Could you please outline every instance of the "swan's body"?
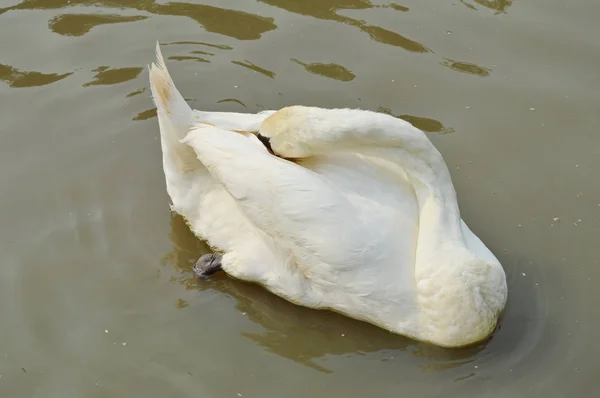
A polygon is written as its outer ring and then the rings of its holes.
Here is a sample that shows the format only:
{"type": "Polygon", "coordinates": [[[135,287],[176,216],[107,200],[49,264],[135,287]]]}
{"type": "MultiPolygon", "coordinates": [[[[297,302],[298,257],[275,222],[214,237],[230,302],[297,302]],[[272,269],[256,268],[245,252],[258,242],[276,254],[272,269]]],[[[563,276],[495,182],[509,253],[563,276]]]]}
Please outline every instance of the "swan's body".
{"type": "Polygon", "coordinates": [[[507,291],[505,274],[497,259],[461,219],[449,172],[440,154],[421,131],[404,121],[380,113],[358,110],[293,107],[253,114],[206,112],[192,110],[174,86],[157,45],[157,63],[150,68],[151,86],[158,113],[167,190],[174,210],[184,217],[195,234],[224,254],[220,265],[225,272],[236,278],[261,284],[274,293],[294,303],[308,307],[329,309],[415,339],[449,347],[463,346],[482,340],[491,334],[506,303],[507,291]],[[276,156],[269,152],[257,136],[269,140],[276,156]]]}

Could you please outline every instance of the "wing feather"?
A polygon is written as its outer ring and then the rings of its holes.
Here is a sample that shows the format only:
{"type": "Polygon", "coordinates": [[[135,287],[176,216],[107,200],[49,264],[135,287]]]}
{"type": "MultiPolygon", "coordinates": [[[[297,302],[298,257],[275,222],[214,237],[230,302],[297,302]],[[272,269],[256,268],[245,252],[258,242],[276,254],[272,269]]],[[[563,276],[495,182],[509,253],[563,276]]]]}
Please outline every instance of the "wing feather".
{"type": "Polygon", "coordinates": [[[321,175],[301,166],[269,154],[255,136],[240,134],[212,127],[193,129],[183,141],[192,147],[214,178],[221,183],[257,227],[292,251],[298,257],[311,257],[306,263],[315,263],[315,257],[319,263],[339,267],[357,260],[348,258],[350,252],[360,251],[363,238],[358,219],[353,218],[357,213],[355,207],[342,192],[321,175]]]}

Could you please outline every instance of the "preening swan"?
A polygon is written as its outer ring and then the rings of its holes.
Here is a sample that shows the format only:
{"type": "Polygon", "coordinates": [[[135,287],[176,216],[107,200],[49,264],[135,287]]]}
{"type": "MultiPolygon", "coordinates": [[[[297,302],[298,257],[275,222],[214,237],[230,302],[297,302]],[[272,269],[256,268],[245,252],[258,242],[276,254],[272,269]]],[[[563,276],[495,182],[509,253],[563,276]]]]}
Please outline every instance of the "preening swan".
{"type": "Polygon", "coordinates": [[[208,275],[221,269],[232,277],[260,284],[270,291],[296,304],[319,309],[329,309],[414,339],[448,347],[464,346],[486,339],[494,330],[508,298],[505,272],[496,257],[462,221],[449,171],[441,155],[425,135],[409,123],[391,116],[364,110],[335,109],[295,106],[253,114],[196,111],[191,109],[174,85],[157,44],[157,62],[150,67],[150,84],[158,115],[166,187],[172,203],[172,209],[183,216],[196,236],[206,240],[217,253],[203,256],[196,265],[197,273],[208,275]]]}

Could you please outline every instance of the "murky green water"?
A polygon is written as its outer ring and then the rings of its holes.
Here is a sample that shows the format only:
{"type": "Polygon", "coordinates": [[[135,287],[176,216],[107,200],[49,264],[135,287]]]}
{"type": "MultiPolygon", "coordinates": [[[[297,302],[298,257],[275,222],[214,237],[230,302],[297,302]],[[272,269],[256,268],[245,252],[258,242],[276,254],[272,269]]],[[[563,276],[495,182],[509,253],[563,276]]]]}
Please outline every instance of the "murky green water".
{"type": "Polygon", "coordinates": [[[200,3],[136,0],[0,0],[0,397],[416,397],[591,397],[599,394],[600,262],[600,115],[600,3],[593,1],[521,0],[403,1],[396,4],[372,0],[205,0],[200,3]],[[445,350],[409,340],[340,316],[296,307],[260,289],[219,275],[199,282],[190,274],[193,261],[207,250],[169,210],[162,171],[158,127],[148,88],[146,66],[153,61],[155,40],[165,43],[163,50],[175,82],[196,109],[254,111],[298,103],[329,107],[360,107],[392,113],[428,131],[453,172],[464,219],[504,263],[509,283],[509,303],[499,331],[490,342],[464,350],[445,350]]]}

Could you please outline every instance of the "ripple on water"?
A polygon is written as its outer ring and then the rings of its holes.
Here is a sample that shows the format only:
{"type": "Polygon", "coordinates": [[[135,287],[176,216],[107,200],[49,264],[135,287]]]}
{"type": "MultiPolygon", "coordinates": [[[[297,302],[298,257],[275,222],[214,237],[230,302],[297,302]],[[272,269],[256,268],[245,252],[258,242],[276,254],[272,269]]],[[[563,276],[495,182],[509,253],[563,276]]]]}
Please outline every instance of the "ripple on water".
{"type": "Polygon", "coordinates": [[[440,122],[436,120],[429,118],[421,117],[410,115],[394,115],[391,109],[381,106],[380,105],[377,109],[378,112],[384,113],[394,117],[402,119],[410,123],[415,127],[425,132],[444,134],[454,132],[454,129],[445,126],[440,122]]]}
{"type": "MultiPolygon", "coordinates": [[[[169,42],[161,43],[161,46],[178,45],[197,45],[210,47],[222,50],[233,50],[233,47],[226,45],[194,41],[177,41],[173,42],[169,42]]],[[[197,53],[194,51],[190,52],[193,53],[197,53]]],[[[207,53],[202,52],[202,54],[206,54],[207,53]]],[[[215,54],[211,54],[209,55],[213,55],[215,54]]]]}
{"type": "Polygon", "coordinates": [[[189,52],[191,53],[189,54],[197,54],[202,55],[213,56],[216,54],[210,52],[199,50],[194,50],[189,52]]]}
{"type": "Polygon", "coordinates": [[[276,74],[276,73],[267,69],[258,66],[247,60],[246,60],[242,62],[240,61],[231,61],[231,63],[235,64],[259,73],[264,75],[270,78],[275,78],[276,74]]]}
{"type": "Polygon", "coordinates": [[[102,66],[93,70],[96,74],[93,80],[84,84],[83,87],[102,85],[110,85],[122,83],[137,78],[144,68],[140,67],[111,68],[107,66],[102,66]]]}
{"type": "Polygon", "coordinates": [[[332,79],[341,81],[346,82],[351,81],[355,79],[356,75],[349,70],[343,66],[338,64],[332,63],[305,63],[297,59],[293,58],[290,60],[304,67],[306,71],[313,74],[318,75],[332,79]]]}
{"type": "Polygon", "coordinates": [[[157,116],[157,110],[156,108],[153,108],[146,110],[139,113],[131,119],[134,121],[140,121],[147,120],[153,118],[157,116]]]}
{"type": "Polygon", "coordinates": [[[62,74],[46,74],[34,71],[23,71],[8,65],[0,64],[0,80],[6,82],[11,88],[20,88],[42,86],[50,84],[61,80],[73,74],[73,72],[70,72],[62,74]]]}
{"type": "MultiPolygon", "coordinates": [[[[386,44],[402,48],[408,51],[422,53],[430,52],[431,51],[421,44],[397,33],[380,27],[367,24],[363,21],[340,15],[337,11],[367,9],[379,7],[366,0],[306,0],[302,1],[286,0],[258,0],[258,1],[287,10],[287,11],[320,19],[330,20],[343,23],[357,28],[366,33],[374,40],[386,44]]],[[[408,11],[408,8],[392,4],[391,8],[400,11],[408,11]]]]}
{"type": "MultiPolygon", "coordinates": [[[[148,12],[152,14],[187,17],[197,22],[208,31],[241,40],[256,40],[261,38],[263,34],[277,28],[273,18],[253,14],[242,11],[222,8],[207,5],[183,2],[160,4],[153,1],[145,2],[133,2],[126,0],[107,1],[103,0],[57,0],[49,4],[42,0],[26,0],[19,4],[2,9],[1,11],[33,9],[60,9],[79,5],[98,6],[148,12]]],[[[393,3],[385,5],[374,5],[368,0],[308,0],[300,2],[287,0],[258,0],[262,2],[295,13],[338,22],[355,27],[368,34],[372,40],[418,53],[428,53],[432,50],[417,42],[390,30],[339,14],[339,11],[379,8],[387,8],[402,12],[408,12],[409,8],[393,3]]],[[[83,36],[96,26],[108,24],[121,24],[135,22],[147,19],[145,15],[133,15],[74,13],[57,15],[49,21],[49,27],[53,32],[68,36],[83,36]]],[[[16,71],[14,87],[22,87],[18,84],[48,84],[66,77],[70,74],[56,75],[45,75],[38,72],[26,72],[30,75],[26,79],[22,72],[16,71]],[[31,83],[24,83],[28,79],[31,83]]],[[[489,75],[490,70],[468,62],[460,62],[446,59],[440,63],[454,71],[482,76],[489,75]]],[[[305,68],[310,71],[320,67],[324,72],[318,74],[343,81],[350,81],[353,74],[348,70],[333,71],[340,65],[332,64],[304,64],[305,68]],[[324,67],[329,67],[330,71],[324,71],[324,67]]],[[[493,0],[473,0],[477,3],[500,13],[512,5],[512,1],[493,0]]],[[[170,56],[171,60],[184,61],[209,62],[209,59],[198,55],[212,55],[208,53],[170,56]]],[[[181,41],[164,44],[202,44],[222,49],[230,49],[232,47],[192,41],[181,41]]],[[[268,76],[271,72],[245,61],[241,66],[248,67],[268,76]]],[[[469,3],[461,2],[467,6],[475,7],[469,3]]]]}
{"type": "Polygon", "coordinates": [[[400,47],[408,51],[419,53],[427,53],[432,51],[419,43],[403,36],[395,32],[379,27],[380,26],[366,25],[362,23],[357,25],[374,40],[386,44],[393,46],[400,47]]]}
{"type": "MultiPolygon", "coordinates": [[[[263,33],[276,29],[273,18],[265,17],[241,11],[222,8],[207,5],[183,2],[172,2],[164,4],[159,4],[152,1],[109,0],[54,0],[50,4],[44,0],[26,0],[21,3],[11,7],[0,9],[0,14],[11,10],[54,9],[66,8],[79,5],[88,6],[98,6],[106,8],[116,8],[143,11],[154,14],[186,17],[198,22],[206,31],[220,34],[242,40],[253,40],[260,39],[263,33]]],[[[50,22],[50,28],[58,26],[58,33],[63,34],[65,32],[86,34],[94,26],[107,23],[122,23],[139,21],[138,17],[119,17],[111,22],[111,17],[90,16],[89,14],[71,14],[50,22]]]]}
{"type": "Polygon", "coordinates": [[[408,12],[410,9],[407,7],[393,3],[386,7],[388,7],[398,11],[404,12],[408,12]]]}
{"type": "Polygon", "coordinates": [[[480,66],[473,63],[456,61],[446,58],[441,64],[453,70],[463,73],[485,77],[490,76],[491,69],[480,66]]]}
{"type": "Polygon", "coordinates": [[[146,92],[147,88],[148,87],[144,87],[144,88],[139,89],[132,92],[126,95],[127,99],[128,98],[138,95],[142,94],[142,93],[146,92]]]}
{"type": "Polygon", "coordinates": [[[241,11],[226,9],[205,5],[190,3],[178,2],[180,3],[169,3],[164,5],[154,4],[147,10],[157,14],[165,15],[184,16],[192,19],[199,23],[209,32],[217,33],[241,40],[255,40],[260,39],[263,33],[276,29],[273,18],[265,17],[260,16],[241,11]]]}
{"type": "Polygon", "coordinates": [[[49,28],[54,32],[66,36],[81,36],[87,33],[96,26],[110,24],[133,22],[147,19],[149,17],[143,16],[124,16],[113,14],[61,14],[49,20],[49,28]]]}
{"type": "Polygon", "coordinates": [[[181,61],[192,61],[199,62],[207,63],[211,62],[207,59],[201,57],[195,56],[171,56],[167,58],[168,60],[181,61]]]}
{"type": "MultiPolygon", "coordinates": [[[[211,52],[204,50],[196,50],[198,49],[189,51],[189,55],[172,55],[167,57],[168,60],[179,61],[191,61],[205,63],[210,63],[210,57],[216,56],[216,52],[211,52]]],[[[199,46],[203,48],[207,47],[212,48],[216,50],[232,50],[233,48],[229,46],[225,45],[211,44],[212,43],[189,41],[180,41],[174,42],[161,43],[161,46],[177,45],[182,46],[192,46],[197,47],[199,46]]]]}
{"type": "Polygon", "coordinates": [[[217,101],[217,103],[235,103],[241,105],[242,107],[247,108],[246,104],[239,100],[234,98],[227,98],[217,101]]]}
{"type": "MultiPolygon", "coordinates": [[[[514,2],[514,0],[471,0],[474,2],[489,9],[494,10],[496,14],[506,14],[507,10],[514,2]]],[[[472,9],[477,10],[476,6],[468,0],[460,0],[461,3],[467,7],[472,9]]]]}

